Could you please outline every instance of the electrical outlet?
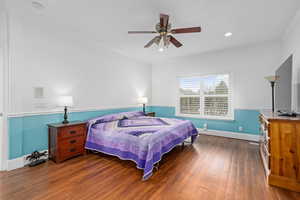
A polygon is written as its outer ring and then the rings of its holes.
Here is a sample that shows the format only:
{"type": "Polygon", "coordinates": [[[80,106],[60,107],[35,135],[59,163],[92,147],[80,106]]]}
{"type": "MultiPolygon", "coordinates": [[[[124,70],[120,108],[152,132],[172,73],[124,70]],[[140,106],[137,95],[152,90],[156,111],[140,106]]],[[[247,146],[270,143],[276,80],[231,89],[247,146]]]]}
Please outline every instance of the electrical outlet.
{"type": "Polygon", "coordinates": [[[239,126],[238,129],[241,133],[243,130],[244,130],[242,126],[239,126]]]}

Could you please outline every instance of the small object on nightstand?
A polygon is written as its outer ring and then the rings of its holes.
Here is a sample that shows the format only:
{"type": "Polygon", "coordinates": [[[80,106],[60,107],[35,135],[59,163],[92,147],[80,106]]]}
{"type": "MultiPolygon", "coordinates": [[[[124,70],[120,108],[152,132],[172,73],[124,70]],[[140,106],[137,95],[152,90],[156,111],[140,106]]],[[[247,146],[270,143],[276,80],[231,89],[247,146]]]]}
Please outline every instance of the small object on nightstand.
{"type": "Polygon", "coordinates": [[[145,114],[147,115],[145,116],[155,117],[155,112],[149,112],[145,114]]]}
{"type": "Polygon", "coordinates": [[[80,155],[84,155],[85,151],[84,148],[86,137],[86,122],[76,121],[78,122],[70,122],[67,124],[60,123],[52,124],[48,124],[48,139],[49,145],[48,147],[49,159],[55,161],[53,162],[59,163],[70,158],[80,155]]]}

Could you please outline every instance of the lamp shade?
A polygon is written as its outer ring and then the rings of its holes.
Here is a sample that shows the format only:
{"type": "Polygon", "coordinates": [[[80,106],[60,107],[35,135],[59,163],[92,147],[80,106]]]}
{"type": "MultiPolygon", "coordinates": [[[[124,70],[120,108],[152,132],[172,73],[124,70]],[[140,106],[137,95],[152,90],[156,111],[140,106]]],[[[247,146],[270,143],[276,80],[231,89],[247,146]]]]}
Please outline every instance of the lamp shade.
{"type": "Polygon", "coordinates": [[[279,80],[279,76],[269,76],[265,77],[265,79],[271,82],[277,82],[275,81],[279,80]]]}
{"type": "Polygon", "coordinates": [[[66,107],[70,107],[74,105],[73,98],[72,96],[60,96],[58,100],[58,106],[66,107]]]}
{"type": "Polygon", "coordinates": [[[142,97],[138,98],[138,103],[140,104],[144,104],[148,103],[148,98],[146,97],[142,97]]]}

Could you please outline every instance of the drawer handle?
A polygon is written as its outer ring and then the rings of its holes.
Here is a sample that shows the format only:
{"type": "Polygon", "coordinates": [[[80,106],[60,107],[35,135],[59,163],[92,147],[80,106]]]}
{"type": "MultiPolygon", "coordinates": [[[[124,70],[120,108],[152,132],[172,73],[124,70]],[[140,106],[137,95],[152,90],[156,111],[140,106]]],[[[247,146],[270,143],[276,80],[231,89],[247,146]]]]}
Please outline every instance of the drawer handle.
{"type": "Polygon", "coordinates": [[[70,143],[72,144],[76,143],[76,140],[71,140],[70,143]]]}
{"type": "Polygon", "coordinates": [[[76,134],[76,132],[77,131],[73,130],[68,133],[72,134],[76,134]]]}
{"type": "Polygon", "coordinates": [[[76,148],[72,148],[71,150],[70,148],[70,152],[75,152],[76,150],[76,148]]]}

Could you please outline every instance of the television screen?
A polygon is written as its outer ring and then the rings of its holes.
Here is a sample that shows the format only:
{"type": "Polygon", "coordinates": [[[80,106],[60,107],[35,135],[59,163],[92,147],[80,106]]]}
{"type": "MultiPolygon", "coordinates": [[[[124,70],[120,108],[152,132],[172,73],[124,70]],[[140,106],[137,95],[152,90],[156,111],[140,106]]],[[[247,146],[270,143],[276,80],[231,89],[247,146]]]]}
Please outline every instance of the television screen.
{"type": "Polygon", "coordinates": [[[275,88],[275,109],[278,111],[291,112],[292,110],[292,74],[293,56],[291,55],[277,70],[276,72],[276,76],[279,76],[278,81],[276,81],[275,88]]]}

